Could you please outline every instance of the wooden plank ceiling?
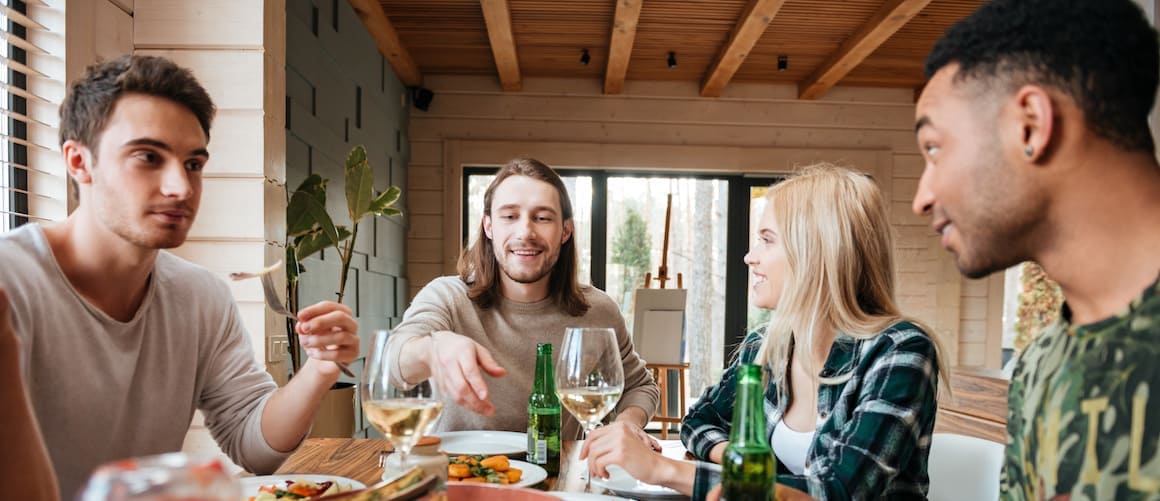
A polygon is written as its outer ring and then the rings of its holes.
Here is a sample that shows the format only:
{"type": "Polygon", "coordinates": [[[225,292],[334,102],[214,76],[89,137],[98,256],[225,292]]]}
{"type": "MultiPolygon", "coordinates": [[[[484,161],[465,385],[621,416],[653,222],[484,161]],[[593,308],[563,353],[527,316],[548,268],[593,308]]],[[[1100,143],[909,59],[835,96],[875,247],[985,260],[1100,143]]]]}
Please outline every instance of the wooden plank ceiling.
{"type": "Polygon", "coordinates": [[[852,85],[917,88],[924,83],[922,67],[927,52],[947,28],[976,9],[984,0],[351,0],[391,65],[413,85],[427,74],[483,74],[497,76],[506,91],[518,92],[524,77],[594,78],[603,80],[606,94],[620,93],[626,80],[688,80],[700,83],[702,96],[718,96],[732,81],[796,83],[801,99],[817,99],[835,85],[852,85]],[[787,68],[778,71],[778,56],[786,56],[787,68]],[[365,12],[377,1],[382,13],[365,12]],[[674,54],[676,65],[670,66],[669,53],[674,54]],[[580,61],[587,50],[587,65],[580,61]]]}

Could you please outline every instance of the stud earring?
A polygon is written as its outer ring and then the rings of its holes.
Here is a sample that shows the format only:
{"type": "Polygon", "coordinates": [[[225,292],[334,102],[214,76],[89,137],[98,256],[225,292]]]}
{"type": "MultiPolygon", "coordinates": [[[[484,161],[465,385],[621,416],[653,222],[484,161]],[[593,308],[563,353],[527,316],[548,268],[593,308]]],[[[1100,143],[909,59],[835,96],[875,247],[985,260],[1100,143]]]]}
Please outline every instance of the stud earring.
{"type": "Polygon", "coordinates": [[[1024,151],[1026,156],[1030,157],[1033,156],[1034,152],[1034,148],[1032,146],[1028,145],[1029,146],[1026,146],[1024,151]]]}

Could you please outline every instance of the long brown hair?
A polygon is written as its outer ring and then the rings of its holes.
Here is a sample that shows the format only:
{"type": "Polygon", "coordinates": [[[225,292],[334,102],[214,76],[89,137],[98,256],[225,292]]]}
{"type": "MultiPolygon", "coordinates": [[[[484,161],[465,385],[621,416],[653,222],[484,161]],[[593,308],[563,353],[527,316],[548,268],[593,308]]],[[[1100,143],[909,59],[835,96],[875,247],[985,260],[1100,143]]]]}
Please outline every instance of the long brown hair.
{"type": "MultiPolygon", "coordinates": [[[[501,297],[498,260],[494,252],[491,238],[485,233],[482,217],[475,244],[461,253],[457,266],[459,276],[468,286],[468,296],[479,308],[486,309],[495,306],[501,297]]],[[[578,260],[574,235],[562,244],[558,258],[550,274],[549,283],[549,295],[559,307],[572,316],[580,316],[587,312],[589,305],[585,299],[577,280],[578,260]]],[[[569,224],[573,218],[572,205],[564,183],[558,174],[543,162],[530,158],[517,158],[510,161],[499,170],[495,178],[485,192],[483,213],[485,217],[490,217],[494,192],[501,183],[509,177],[519,175],[549,183],[556,189],[561,209],[563,224],[569,224]]]]}

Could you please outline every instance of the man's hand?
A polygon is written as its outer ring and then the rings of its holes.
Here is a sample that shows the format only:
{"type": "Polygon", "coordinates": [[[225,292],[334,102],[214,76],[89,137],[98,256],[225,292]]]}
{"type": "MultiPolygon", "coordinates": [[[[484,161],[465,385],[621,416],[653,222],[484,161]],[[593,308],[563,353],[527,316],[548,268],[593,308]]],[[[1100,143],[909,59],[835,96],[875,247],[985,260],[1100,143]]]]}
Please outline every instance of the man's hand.
{"type": "Polygon", "coordinates": [[[445,396],[451,398],[458,404],[474,412],[484,415],[494,415],[495,408],[488,398],[488,389],[481,373],[494,377],[503,377],[507,371],[498,364],[487,349],[465,336],[448,331],[433,332],[429,341],[435,345],[431,357],[435,358],[434,363],[428,363],[432,376],[445,396]]]}
{"type": "Polygon", "coordinates": [[[657,453],[660,449],[659,443],[638,427],[626,422],[614,422],[609,425],[593,430],[588,435],[579,455],[580,459],[588,459],[590,474],[602,478],[608,478],[607,466],[614,464],[624,469],[635,478],[644,482],[653,484],[666,485],[672,480],[667,473],[670,469],[665,467],[670,460],[657,453]]]}
{"type": "MultiPolygon", "coordinates": [[[[359,349],[358,326],[349,307],[332,301],[324,301],[305,308],[298,312],[298,321],[296,328],[301,345],[309,357],[322,361],[350,363],[359,357],[359,349]]],[[[327,374],[337,376],[339,369],[335,364],[317,364],[327,374]]]]}

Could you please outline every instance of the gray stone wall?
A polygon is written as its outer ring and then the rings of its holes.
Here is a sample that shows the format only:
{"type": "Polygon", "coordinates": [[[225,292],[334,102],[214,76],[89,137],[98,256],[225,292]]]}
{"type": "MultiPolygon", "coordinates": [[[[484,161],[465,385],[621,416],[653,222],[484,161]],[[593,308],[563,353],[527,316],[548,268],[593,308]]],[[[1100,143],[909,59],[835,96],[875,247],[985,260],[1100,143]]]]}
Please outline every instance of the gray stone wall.
{"type": "MultiPolygon", "coordinates": [[[[349,150],[357,144],[365,145],[375,175],[375,190],[381,191],[392,185],[405,188],[409,151],[407,131],[409,105],[406,90],[377,49],[372,38],[346,0],[287,0],[287,61],[286,74],[287,178],[288,190],[294,190],[308,175],[316,173],[328,179],[327,208],[337,224],[349,225],[343,188],[343,163],[349,150]]],[[[401,318],[408,295],[406,272],[406,192],[398,206],[404,210],[404,217],[364,219],[361,223],[344,301],[353,310],[360,324],[360,336],[364,354],[374,330],[394,327],[401,318]]],[[[339,281],[340,259],[336,251],[328,250],[305,261],[306,272],[300,282],[300,301],[303,306],[327,299],[335,299],[339,281]]],[[[369,425],[362,420],[361,409],[356,409],[356,436],[366,436],[369,425]]],[[[360,373],[361,362],[351,367],[360,373]]],[[[356,382],[343,376],[343,381],[356,382]]]]}

